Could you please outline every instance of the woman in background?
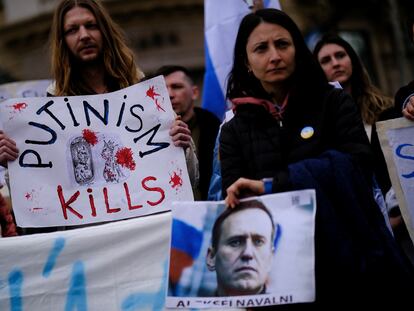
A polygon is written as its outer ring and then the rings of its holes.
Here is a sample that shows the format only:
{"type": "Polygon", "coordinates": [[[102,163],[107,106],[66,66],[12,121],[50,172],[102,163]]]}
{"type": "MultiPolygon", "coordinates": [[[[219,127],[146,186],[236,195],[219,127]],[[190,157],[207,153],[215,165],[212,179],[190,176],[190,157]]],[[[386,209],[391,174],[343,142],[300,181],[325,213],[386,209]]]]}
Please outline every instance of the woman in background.
{"type": "Polygon", "coordinates": [[[336,81],[340,83],[343,89],[350,94],[358,106],[363,120],[365,129],[373,149],[375,165],[374,165],[375,175],[384,196],[390,190],[391,184],[386,165],[375,128],[375,122],[392,117],[390,109],[393,107],[392,99],[382,94],[380,90],[371,83],[369,76],[366,70],[355,51],[349,43],[335,34],[327,34],[320,39],[316,45],[313,52],[324,72],[329,82],[336,81]]]}
{"type": "MultiPolygon", "coordinates": [[[[389,119],[401,116],[401,112],[398,116],[393,108],[392,99],[382,94],[380,90],[373,85],[366,70],[356,52],[349,43],[337,35],[333,34],[325,34],[316,45],[314,51],[314,55],[323,69],[328,80],[332,82],[337,80],[347,93],[351,94],[360,109],[365,129],[370,140],[373,152],[374,168],[374,175],[382,194],[385,199],[384,214],[389,217],[391,226],[398,244],[402,247],[413,263],[414,261],[414,247],[404,222],[393,190],[384,156],[379,141],[375,125],[375,122],[389,119]]],[[[377,202],[380,202],[382,198],[377,195],[377,202]]]]}

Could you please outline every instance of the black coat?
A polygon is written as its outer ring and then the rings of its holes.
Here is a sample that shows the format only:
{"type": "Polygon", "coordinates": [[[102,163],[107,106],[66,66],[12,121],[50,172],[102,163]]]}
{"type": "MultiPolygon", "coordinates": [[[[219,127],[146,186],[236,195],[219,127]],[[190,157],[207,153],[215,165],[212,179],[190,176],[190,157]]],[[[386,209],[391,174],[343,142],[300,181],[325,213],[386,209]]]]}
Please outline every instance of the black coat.
{"type": "Polygon", "coordinates": [[[368,176],[371,170],[370,164],[371,154],[369,142],[364,129],[359,110],[350,96],[343,91],[330,88],[313,100],[304,96],[291,96],[281,122],[272,117],[263,107],[251,104],[246,104],[237,106],[234,118],[223,125],[220,138],[220,154],[223,191],[240,177],[244,177],[257,180],[267,177],[274,177],[273,192],[285,191],[290,189],[287,171],[287,165],[301,160],[317,157],[326,150],[332,149],[351,154],[356,161],[366,170],[368,176]],[[308,139],[302,138],[301,133],[305,127],[311,127],[315,133],[308,139]]]}
{"type": "MultiPolygon", "coordinates": [[[[401,304],[410,301],[413,289],[414,275],[413,268],[401,253],[386,226],[383,216],[373,198],[371,181],[372,173],[372,163],[371,148],[361,118],[360,112],[350,96],[341,90],[329,90],[316,99],[298,101],[293,95],[289,102],[281,124],[261,106],[250,104],[237,105],[235,117],[222,126],[220,140],[220,152],[223,183],[223,191],[240,177],[255,179],[274,177],[273,192],[314,188],[316,192],[317,204],[315,230],[315,260],[316,302],[312,304],[298,304],[276,307],[281,310],[320,310],[322,306],[337,310],[345,306],[349,308],[355,305],[383,306],[392,303],[399,308],[401,304]],[[302,138],[301,133],[305,127],[312,127],[315,133],[308,139],[302,138]]],[[[269,307],[260,309],[272,310],[277,308],[269,307]]]]}
{"type": "Polygon", "coordinates": [[[398,117],[402,116],[402,107],[404,103],[410,96],[414,94],[414,81],[411,81],[410,83],[405,86],[402,87],[396,92],[394,106],[395,104],[395,113],[394,117],[398,117]]]}
{"type": "Polygon", "coordinates": [[[200,130],[200,135],[198,145],[197,147],[198,149],[199,171],[200,175],[199,186],[202,200],[206,200],[210,182],[212,171],[213,152],[214,150],[215,142],[218,132],[220,124],[219,119],[215,115],[208,111],[199,107],[195,107],[194,110],[196,117],[200,130]]]}

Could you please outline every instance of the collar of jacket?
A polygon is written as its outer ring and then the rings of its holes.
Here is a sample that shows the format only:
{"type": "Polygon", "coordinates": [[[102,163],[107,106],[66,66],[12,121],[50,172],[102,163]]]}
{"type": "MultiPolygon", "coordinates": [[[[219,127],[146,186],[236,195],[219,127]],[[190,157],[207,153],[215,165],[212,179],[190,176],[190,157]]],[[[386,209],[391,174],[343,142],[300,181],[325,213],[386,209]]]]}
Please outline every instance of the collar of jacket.
{"type": "Polygon", "coordinates": [[[282,105],[280,106],[276,105],[272,102],[268,100],[251,97],[243,97],[231,99],[233,106],[232,108],[234,113],[237,108],[237,107],[241,105],[248,104],[256,105],[264,107],[268,113],[270,113],[275,119],[280,120],[282,119],[282,115],[287,105],[289,95],[287,95],[283,101],[282,105]]]}

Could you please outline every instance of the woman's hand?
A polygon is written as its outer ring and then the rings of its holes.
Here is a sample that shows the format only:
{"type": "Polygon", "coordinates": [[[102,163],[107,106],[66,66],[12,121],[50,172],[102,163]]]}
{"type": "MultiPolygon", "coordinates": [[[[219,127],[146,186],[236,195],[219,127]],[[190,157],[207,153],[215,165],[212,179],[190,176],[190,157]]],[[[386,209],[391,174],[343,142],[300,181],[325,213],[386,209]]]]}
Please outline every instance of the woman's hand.
{"type": "Polygon", "coordinates": [[[239,199],[244,197],[264,194],[265,191],[264,182],[260,180],[255,180],[244,178],[240,178],[230,186],[226,189],[227,195],[225,201],[226,205],[232,208],[239,204],[239,199]]]}
{"type": "Polygon", "coordinates": [[[170,135],[175,146],[179,147],[183,147],[185,149],[190,146],[191,142],[191,132],[186,123],[182,121],[180,116],[177,116],[169,132],[169,136],[170,135]]]}
{"type": "Polygon", "coordinates": [[[414,96],[411,96],[405,107],[402,111],[404,117],[412,121],[414,121],[414,96]]]}
{"type": "Polygon", "coordinates": [[[0,131],[0,165],[7,167],[7,161],[12,161],[16,159],[17,159],[19,152],[16,146],[16,143],[10,138],[1,130],[0,131]]]}

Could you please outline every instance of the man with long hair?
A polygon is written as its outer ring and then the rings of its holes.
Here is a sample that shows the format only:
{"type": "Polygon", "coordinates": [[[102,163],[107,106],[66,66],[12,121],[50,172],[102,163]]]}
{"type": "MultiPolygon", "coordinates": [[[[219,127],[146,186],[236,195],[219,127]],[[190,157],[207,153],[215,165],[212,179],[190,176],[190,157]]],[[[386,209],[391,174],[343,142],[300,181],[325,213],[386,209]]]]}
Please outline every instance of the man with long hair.
{"type": "Polygon", "coordinates": [[[54,13],[51,31],[51,62],[52,74],[55,81],[54,89],[48,88],[56,96],[64,96],[94,94],[104,93],[121,89],[132,85],[138,82],[143,78],[143,74],[136,65],[133,52],[127,45],[122,32],[118,25],[114,22],[100,2],[93,0],[63,0],[57,7],[54,13]]]}
{"type": "MultiPolygon", "coordinates": [[[[133,52],[128,46],[120,28],[111,18],[106,10],[98,0],[62,0],[55,9],[51,31],[51,65],[54,82],[49,86],[47,91],[49,96],[68,96],[102,94],[119,90],[140,82],[144,75],[136,65],[133,52]]],[[[198,163],[193,142],[191,138],[191,132],[186,124],[178,115],[171,128],[169,133],[175,146],[184,148],[185,152],[188,171],[193,188],[198,184],[198,163]]],[[[6,166],[8,161],[13,161],[18,157],[19,152],[14,141],[7,136],[4,132],[0,130],[0,164],[6,166]]]]}
{"type": "MultiPolygon", "coordinates": [[[[100,94],[119,90],[139,82],[144,76],[141,70],[136,66],[133,52],[127,45],[121,29],[112,19],[104,7],[96,0],[62,0],[54,12],[51,35],[51,65],[54,82],[48,89],[48,94],[55,96],[66,96],[100,94]]],[[[192,184],[196,184],[197,165],[190,131],[185,123],[178,116],[170,129],[170,134],[175,146],[186,148],[186,158],[192,184]]]]}

